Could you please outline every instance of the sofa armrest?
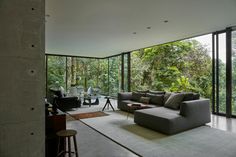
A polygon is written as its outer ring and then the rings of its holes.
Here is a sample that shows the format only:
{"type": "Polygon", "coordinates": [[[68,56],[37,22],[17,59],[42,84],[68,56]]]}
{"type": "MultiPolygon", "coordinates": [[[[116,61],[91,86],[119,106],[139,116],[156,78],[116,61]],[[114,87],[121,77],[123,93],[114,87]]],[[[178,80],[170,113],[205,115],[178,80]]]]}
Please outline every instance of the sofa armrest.
{"type": "Polygon", "coordinates": [[[210,122],[210,100],[208,99],[198,99],[200,100],[184,101],[180,106],[180,115],[193,119],[195,119],[199,121],[203,121],[210,122]]]}
{"type": "Polygon", "coordinates": [[[119,101],[124,100],[131,100],[132,98],[132,92],[121,92],[123,93],[118,93],[118,100],[121,100],[119,101]]]}

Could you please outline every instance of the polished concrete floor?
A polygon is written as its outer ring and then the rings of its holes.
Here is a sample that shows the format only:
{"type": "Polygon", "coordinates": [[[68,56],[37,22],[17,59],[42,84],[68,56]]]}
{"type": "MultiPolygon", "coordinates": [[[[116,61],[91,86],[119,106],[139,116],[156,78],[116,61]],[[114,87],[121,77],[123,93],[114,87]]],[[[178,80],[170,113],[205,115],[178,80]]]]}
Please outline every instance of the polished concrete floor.
{"type": "MultiPolygon", "coordinates": [[[[79,155],[83,157],[134,157],[138,156],[127,149],[123,147],[106,137],[87,126],[81,122],[77,121],[69,121],[71,120],[67,121],[67,128],[71,128],[77,130],[79,134],[78,134],[77,138],[79,150],[79,155]]],[[[211,123],[206,124],[210,126],[212,126],[211,127],[230,132],[236,133],[236,119],[232,118],[230,119],[225,117],[213,115],[211,117],[211,123]]],[[[89,106],[83,106],[80,108],[69,112],[70,114],[81,113],[90,112],[101,111],[106,101],[104,98],[100,100],[100,104],[95,106],[87,107],[89,106]]],[[[117,109],[117,101],[115,100],[111,100],[111,102],[114,108],[117,109]]]]}
{"type": "Polygon", "coordinates": [[[236,133],[236,118],[227,118],[222,116],[212,115],[211,118],[211,123],[207,124],[208,125],[214,128],[216,128],[222,130],[231,132],[236,133]]]}

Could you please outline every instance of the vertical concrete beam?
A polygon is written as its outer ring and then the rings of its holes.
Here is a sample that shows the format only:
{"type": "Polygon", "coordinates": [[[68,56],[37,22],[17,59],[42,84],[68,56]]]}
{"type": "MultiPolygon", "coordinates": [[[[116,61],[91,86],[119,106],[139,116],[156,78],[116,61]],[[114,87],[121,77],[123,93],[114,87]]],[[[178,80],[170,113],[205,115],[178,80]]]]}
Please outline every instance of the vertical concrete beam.
{"type": "Polygon", "coordinates": [[[44,34],[45,30],[44,25],[45,15],[44,17],[45,4],[44,0],[0,0],[0,157],[41,157],[45,156],[45,133],[44,100],[44,77],[45,72],[44,67],[45,39],[44,34]]]}

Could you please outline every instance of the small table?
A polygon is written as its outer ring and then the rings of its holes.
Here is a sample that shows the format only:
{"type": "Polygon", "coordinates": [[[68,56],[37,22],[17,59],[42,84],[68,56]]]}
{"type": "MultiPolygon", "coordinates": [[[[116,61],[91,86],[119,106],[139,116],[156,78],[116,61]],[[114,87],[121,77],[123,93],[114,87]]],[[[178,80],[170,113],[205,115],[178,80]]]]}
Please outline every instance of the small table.
{"type": "Polygon", "coordinates": [[[102,110],[103,112],[107,105],[108,110],[110,105],[113,110],[114,111],[115,111],[110,101],[111,96],[110,98],[110,96],[107,96],[103,98],[107,99],[105,104],[102,110]]]}
{"type": "Polygon", "coordinates": [[[149,106],[141,103],[137,103],[133,104],[127,104],[128,110],[127,119],[128,119],[130,112],[134,111],[135,110],[145,109],[150,108],[149,106]]]}
{"type": "Polygon", "coordinates": [[[99,98],[101,98],[101,96],[99,95],[88,95],[84,96],[80,96],[80,98],[83,98],[84,102],[83,100],[83,105],[89,105],[90,108],[92,104],[93,105],[99,105],[99,98]],[[95,102],[92,102],[92,99],[95,99],[95,102]],[[87,99],[88,102],[86,102],[87,99]]]}

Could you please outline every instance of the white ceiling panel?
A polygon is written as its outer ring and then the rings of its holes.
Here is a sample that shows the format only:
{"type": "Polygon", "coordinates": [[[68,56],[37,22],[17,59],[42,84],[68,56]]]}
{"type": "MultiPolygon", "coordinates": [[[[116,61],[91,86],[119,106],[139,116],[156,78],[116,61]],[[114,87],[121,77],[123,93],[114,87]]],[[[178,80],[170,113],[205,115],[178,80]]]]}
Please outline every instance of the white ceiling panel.
{"type": "Polygon", "coordinates": [[[51,54],[71,55],[93,57],[105,57],[141,48],[164,43],[203,34],[212,32],[223,29],[227,27],[236,25],[236,0],[46,0],[46,53],[51,54]],[[151,26],[151,30],[146,28],[151,26]],[[168,19],[167,23],[163,22],[168,19]]]}

